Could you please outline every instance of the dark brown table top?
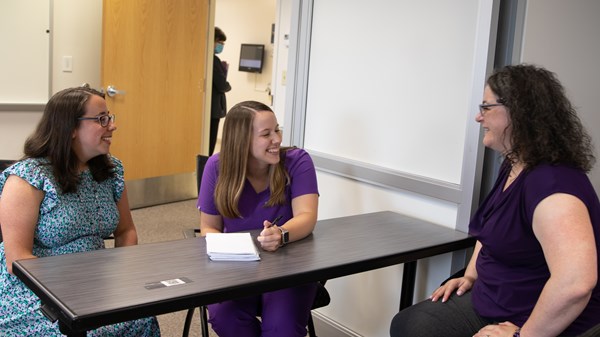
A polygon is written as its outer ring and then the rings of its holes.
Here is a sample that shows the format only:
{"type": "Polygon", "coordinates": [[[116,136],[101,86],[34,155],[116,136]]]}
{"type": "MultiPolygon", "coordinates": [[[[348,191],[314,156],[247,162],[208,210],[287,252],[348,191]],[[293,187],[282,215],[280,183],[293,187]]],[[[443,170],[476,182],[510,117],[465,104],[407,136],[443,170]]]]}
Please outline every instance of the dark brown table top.
{"type": "Polygon", "coordinates": [[[475,240],[464,233],[396,213],[387,211],[323,220],[319,221],[313,234],[303,240],[295,242],[273,253],[261,251],[261,260],[254,262],[214,262],[207,257],[205,241],[202,237],[119,248],[18,261],[14,263],[14,273],[38,295],[46,306],[65,326],[74,331],[82,331],[117,322],[186,309],[223,300],[284,288],[304,283],[334,278],[416,260],[473,246],[475,240]],[[159,282],[179,279],[186,283],[165,287],[159,282]]]}

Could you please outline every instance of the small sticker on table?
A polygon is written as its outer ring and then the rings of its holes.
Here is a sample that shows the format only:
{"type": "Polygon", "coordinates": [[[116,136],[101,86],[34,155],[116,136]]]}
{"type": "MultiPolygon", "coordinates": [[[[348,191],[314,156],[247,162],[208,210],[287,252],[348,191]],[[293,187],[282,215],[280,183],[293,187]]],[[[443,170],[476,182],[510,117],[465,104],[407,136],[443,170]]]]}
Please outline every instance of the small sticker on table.
{"type": "Polygon", "coordinates": [[[193,282],[189,279],[184,277],[180,278],[177,278],[173,279],[154,282],[147,283],[145,284],[145,288],[150,290],[151,289],[163,288],[168,287],[181,285],[193,282]]]}
{"type": "Polygon", "coordinates": [[[159,282],[161,283],[168,287],[170,286],[174,286],[184,284],[186,283],[183,280],[179,279],[172,279],[170,280],[163,281],[159,282]]]}

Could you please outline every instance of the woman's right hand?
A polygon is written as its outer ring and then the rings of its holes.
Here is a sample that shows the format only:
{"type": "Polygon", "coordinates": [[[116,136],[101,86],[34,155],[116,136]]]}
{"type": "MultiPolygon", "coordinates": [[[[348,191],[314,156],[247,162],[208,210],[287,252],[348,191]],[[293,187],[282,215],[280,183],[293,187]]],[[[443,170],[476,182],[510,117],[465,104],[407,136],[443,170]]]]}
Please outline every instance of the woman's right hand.
{"type": "Polygon", "coordinates": [[[479,277],[475,268],[477,257],[483,245],[478,241],[476,241],[474,249],[467,267],[465,269],[464,276],[457,278],[450,279],[432,293],[430,299],[434,302],[438,301],[441,297],[442,302],[446,302],[454,292],[459,296],[461,296],[471,289],[475,281],[479,277]]]}
{"type": "Polygon", "coordinates": [[[450,297],[455,290],[457,295],[461,296],[472,288],[473,284],[475,280],[470,277],[465,276],[463,277],[451,279],[434,291],[430,297],[430,299],[434,302],[438,301],[441,297],[442,302],[446,302],[450,297]]]}

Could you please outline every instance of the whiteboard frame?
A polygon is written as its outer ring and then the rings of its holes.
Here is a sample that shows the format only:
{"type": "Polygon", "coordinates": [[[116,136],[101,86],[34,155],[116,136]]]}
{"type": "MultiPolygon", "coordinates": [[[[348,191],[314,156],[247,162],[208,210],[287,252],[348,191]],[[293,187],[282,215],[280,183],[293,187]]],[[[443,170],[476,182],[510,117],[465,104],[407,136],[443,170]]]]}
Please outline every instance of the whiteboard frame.
{"type": "MultiPolygon", "coordinates": [[[[458,204],[457,229],[466,231],[472,211],[478,202],[484,151],[481,141],[481,127],[468,118],[465,139],[460,184],[451,183],[353,160],[306,149],[311,155],[318,170],[363,182],[396,190],[404,190],[458,204]]],[[[284,143],[300,147],[304,146],[307,95],[310,60],[310,45],[314,0],[300,0],[293,3],[288,70],[288,81],[286,106],[284,143]]],[[[470,106],[476,107],[481,101],[485,80],[493,69],[494,52],[500,0],[479,0],[478,5],[478,18],[474,60],[472,86],[469,99],[470,106]]]]}
{"type": "MultiPolygon", "coordinates": [[[[53,42],[53,22],[54,0],[48,0],[48,28],[47,26],[48,49],[47,60],[43,60],[47,63],[46,92],[45,97],[38,100],[30,101],[23,101],[16,99],[13,101],[0,101],[0,112],[20,112],[24,111],[31,112],[43,111],[47,101],[52,94],[52,86],[53,42]]],[[[24,16],[19,19],[26,20],[30,17],[24,16]]]]}
{"type": "Polygon", "coordinates": [[[17,103],[19,104],[11,103],[0,103],[0,112],[4,111],[5,112],[32,112],[43,111],[45,107],[46,103],[17,103]]]}

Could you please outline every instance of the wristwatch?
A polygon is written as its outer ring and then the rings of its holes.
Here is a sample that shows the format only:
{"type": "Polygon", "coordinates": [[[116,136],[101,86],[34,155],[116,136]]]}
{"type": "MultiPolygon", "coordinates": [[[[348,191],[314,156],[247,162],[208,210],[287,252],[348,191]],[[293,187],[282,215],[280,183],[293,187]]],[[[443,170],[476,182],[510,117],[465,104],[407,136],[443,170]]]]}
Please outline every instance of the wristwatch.
{"type": "Polygon", "coordinates": [[[281,246],[285,246],[288,242],[289,243],[289,231],[282,227],[276,227],[280,230],[281,234],[281,246]]]}

